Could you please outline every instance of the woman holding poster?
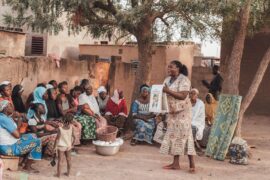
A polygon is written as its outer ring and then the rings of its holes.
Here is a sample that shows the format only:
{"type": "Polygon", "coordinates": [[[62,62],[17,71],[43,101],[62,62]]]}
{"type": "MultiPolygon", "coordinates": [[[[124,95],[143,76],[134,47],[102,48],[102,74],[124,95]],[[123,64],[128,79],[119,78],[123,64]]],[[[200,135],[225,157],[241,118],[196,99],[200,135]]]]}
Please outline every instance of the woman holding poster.
{"type": "Polygon", "coordinates": [[[172,61],[168,67],[168,71],[169,77],[165,78],[163,92],[167,94],[168,103],[169,107],[169,111],[167,119],[167,130],[162,143],[160,151],[161,153],[168,154],[174,156],[173,163],[162,168],[169,169],[176,170],[180,169],[179,157],[184,155],[188,155],[190,166],[189,172],[194,173],[195,171],[195,165],[193,157],[196,153],[193,139],[191,126],[192,114],[192,106],[189,97],[189,92],[191,88],[191,83],[187,76],[188,72],[185,65],[178,61],[172,61]]]}

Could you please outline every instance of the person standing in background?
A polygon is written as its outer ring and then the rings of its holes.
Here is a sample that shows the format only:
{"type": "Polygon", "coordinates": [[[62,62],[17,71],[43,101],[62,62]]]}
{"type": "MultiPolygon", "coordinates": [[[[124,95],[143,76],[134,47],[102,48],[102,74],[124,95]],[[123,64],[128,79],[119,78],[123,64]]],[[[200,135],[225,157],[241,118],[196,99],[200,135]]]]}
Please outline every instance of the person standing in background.
{"type": "Polygon", "coordinates": [[[218,97],[222,90],[223,79],[221,75],[220,76],[219,67],[220,66],[214,65],[212,69],[212,74],[213,72],[214,77],[210,84],[209,83],[208,81],[204,80],[202,80],[203,85],[209,90],[209,93],[211,93],[217,101],[218,99],[218,97]]]}

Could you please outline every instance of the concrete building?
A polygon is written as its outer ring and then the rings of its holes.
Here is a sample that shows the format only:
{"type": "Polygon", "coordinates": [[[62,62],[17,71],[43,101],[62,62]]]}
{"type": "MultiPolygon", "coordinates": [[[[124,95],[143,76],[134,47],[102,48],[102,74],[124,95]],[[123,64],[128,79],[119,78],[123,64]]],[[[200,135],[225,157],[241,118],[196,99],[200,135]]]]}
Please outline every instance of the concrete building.
{"type": "MultiPolygon", "coordinates": [[[[80,52],[80,60],[89,60],[95,62],[96,66],[90,71],[95,73],[91,74],[92,78],[93,76],[92,82],[95,90],[101,85],[104,85],[108,87],[111,93],[115,89],[120,89],[124,91],[128,103],[130,103],[131,98],[133,90],[136,73],[136,69],[138,60],[138,48],[136,44],[130,44],[122,46],[118,45],[94,45],[82,44],[79,46],[80,52]]],[[[167,74],[167,67],[169,63],[173,60],[179,60],[188,67],[190,73],[190,78],[192,69],[194,56],[199,56],[201,51],[200,50],[200,45],[191,42],[187,42],[180,45],[175,43],[165,44],[158,44],[154,45],[152,53],[153,53],[152,66],[151,84],[162,84],[167,74]]]]}
{"type": "MultiPolygon", "coordinates": [[[[82,30],[79,34],[74,34],[76,35],[70,34],[69,36],[68,28],[65,26],[63,31],[56,35],[46,33],[44,34],[35,33],[25,27],[22,27],[22,31],[19,29],[12,29],[6,28],[6,25],[3,20],[3,15],[7,13],[12,13],[11,8],[7,6],[2,4],[2,0],[0,0],[0,30],[5,28],[5,32],[9,31],[14,33],[17,32],[17,37],[19,33],[20,34],[25,33],[25,43],[24,48],[25,53],[21,53],[22,48],[21,44],[16,43],[17,40],[11,39],[8,34],[0,34],[1,42],[4,38],[6,42],[11,41],[11,45],[15,42],[16,47],[20,49],[20,53],[13,54],[13,56],[21,55],[30,56],[40,56],[55,55],[61,58],[73,59],[77,59],[79,54],[79,44],[114,44],[113,38],[110,42],[106,37],[98,39],[94,39],[88,34],[86,30],[82,30]]],[[[2,48],[2,55],[5,49],[4,44],[0,42],[0,51],[2,48]]],[[[64,15],[61,21],[65,25],[65,17],[64,15]]],[[[5,55],[9,55],[10,50],[5,50],[8,54],[5,55]]]]}

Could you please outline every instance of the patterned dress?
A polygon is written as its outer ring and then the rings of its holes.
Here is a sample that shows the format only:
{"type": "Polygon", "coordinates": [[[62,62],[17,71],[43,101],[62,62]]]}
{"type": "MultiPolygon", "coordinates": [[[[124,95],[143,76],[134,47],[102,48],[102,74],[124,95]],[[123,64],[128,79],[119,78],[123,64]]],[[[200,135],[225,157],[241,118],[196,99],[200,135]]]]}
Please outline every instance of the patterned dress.
{"type": "MultiPolygon", "coordinates": [[[[135,126],[134,136],[133,139],[140,141],[144,141],[150,144],[152,144],[153,134],[154,136],[154,130],[156,126],[156,120],[153,118],[152,118],[145,121],[140,119],[136,119],[134,120],[135,126]]],[[[133,116],[141,114],[142,115],[148,115],[150,114],[149,109],[149,103],[145,104],[142,103],[137,100],[132,104],[132,110],[133,116]]]]}
{"type": "MultiPolygon", "coordinates": [[[[161,153],[167,154],[175,156],[176,155],[196,155],[196,151],[195,151],[193,138],[191,126],[192,114],[192,106],[189,97],[184,100],[178,100],[168,94],[169,113],[167,119],[167,130],[162,143],[160,150],[161,153]]],[[[176,80],[172,83],[170,83],[171,77],[165,79],[164,83],[168,85],[169,89],[175,92],[190,91],[191,84],[188,78],[184,75],[180,74],[176,80]]]]}
{"type": "Polygon", "coordinates": [[[82,128],[81,139],[85,140],[94,139],[96,138],[96,122],[94,117],[83,114],[82,114],[78,116],[75,116],[75,119],[81,124],[82,128]]]}
{"type": "Polygon", "coordinates": [[[38,138],[33,134],[24,134],[18,139],[17,139],[11,135],[17,128],[17,127],[14,121],[9,117],[2,113],[0,113],[0,154],[10,156],[18,156],[27,155],[28,159],[37,160],[41,160],[42,152],[41,140],[38,138]]]}

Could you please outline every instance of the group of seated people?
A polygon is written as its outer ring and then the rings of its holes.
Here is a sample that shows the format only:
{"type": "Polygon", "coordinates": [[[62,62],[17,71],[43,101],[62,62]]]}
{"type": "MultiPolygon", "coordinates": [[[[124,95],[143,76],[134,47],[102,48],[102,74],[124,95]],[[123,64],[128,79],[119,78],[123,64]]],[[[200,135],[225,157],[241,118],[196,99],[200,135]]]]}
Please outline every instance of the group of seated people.
{"type": "Polygon", "coordinates": [[[93,94],[93,89],[88,79],[83,79],[79,85],[77,85],[69,91],[68,83],[64,81],[58,84],[54,79],[47,84],[41,82],[28,97],[25,104],[22,98],[24,88],[20,85],[12,86],[11,82],[5,81],[0,84],[0,154],[11,156],[25,156],[20,165],[24,165],[24,169],[30,171],[34,171],[31,166],[33,160],[40,160],[42,155],[52,157],[55,152],[54,146],[57,136],[58,128],[63,126],[63,117],[68,114],[72,114],[74,118],[72,124],[74,130],[75,140],[74,145],[84,144],[96,138],[96,129],[106,126],[107,124],[117,126],[121,133],[124,128],[127,116],[127,106],[122,91],[115,90],[112,97],[108,97],[106,88],[101,86],[98,90],[99,95],[96,98],[93,94]]]}
{"type": "MultiPolygon", "coordinates": [[[[93,89],[88,79],[83,79],[79,85],[77,85],[69,91],[69,84],[65,81],[57,83],[54,79],[47,84],[41,82],[28,97],[25,104],[22,99],[24,88],[20,85],[12,86],[11,82],[5,81],[0,84],[0,154],[12,156],[24,156],[21,165],[23,165],[25,170],[31,171],[35,171],[31,166],[34,160],[40,160],[42,155],[49,156],[53,156],[55,152],[54,145],[56,139],[58,128],[63,126],[62,118],[68,114],[72,114],[74,118],[72,125],[74,129],[75,141],[74,145],[84,144],[96,138],[96,129],[101,128],[107,125],[112,125],[118,127],[121,133],[123,133],[127,123],[128,111],[123,91],[115,90],[110,98],[104,85],[97,89],[98,94],[96,98],[93,94],[93,89]]],[[[131,141],[131,145],[135,145],[139,142],[144,142],[152,144],[154,135],[157,125],[163,118],[153,113],[149,112],[150,96],[150,88],[147,84],[140,86],[140,96],[131,104],[131,116],[133,120],[133,137],[131,141]]],[[[205,104],[198,98],[199,90],[191,89],[190,97],[193,107],[193,112],[192,127],[194,131],[194,138],[198,141],[203,141],[205,127],[210,127],[213,123],[217,103],[211,94],[207,95],[205,104]]]]}

